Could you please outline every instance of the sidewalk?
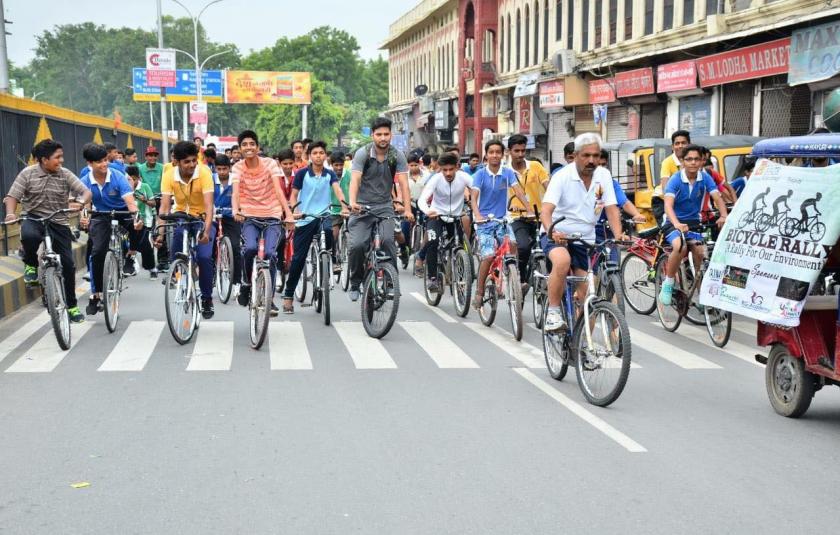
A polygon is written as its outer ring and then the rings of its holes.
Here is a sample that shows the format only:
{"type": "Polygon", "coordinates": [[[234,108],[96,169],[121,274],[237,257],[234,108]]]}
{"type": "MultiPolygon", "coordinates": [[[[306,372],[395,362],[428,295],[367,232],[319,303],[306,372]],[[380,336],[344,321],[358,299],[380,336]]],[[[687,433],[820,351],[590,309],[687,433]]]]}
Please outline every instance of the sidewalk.
{"type": "MultiPolygon", "coordinates": [[[[23,261],[15,254],[14,256],[0,256],[0,318],[5,318],[26,305],[41,298],[41,288],[26,289],[23,279],[23,261]]],[[[78,273],[85,271],[85,248],[87,240],[86,234],[83,233],[81,237],[73,243],[74,258],[77,270],[77,285],[80,280],[78,273]]]]}

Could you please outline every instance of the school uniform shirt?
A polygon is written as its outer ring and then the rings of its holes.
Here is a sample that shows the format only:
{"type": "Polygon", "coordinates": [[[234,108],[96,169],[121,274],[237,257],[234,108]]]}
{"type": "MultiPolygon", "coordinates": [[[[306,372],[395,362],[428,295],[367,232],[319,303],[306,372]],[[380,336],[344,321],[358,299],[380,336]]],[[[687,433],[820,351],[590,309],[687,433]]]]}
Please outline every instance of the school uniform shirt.
{"type": "MultiPolygon", "coordinates": [[[[700,221],[700,213],[706,196],[718,191],[716,184],[710,175],[704,172],[699,172],[698,177],[692,185],[683,169],[670,178],[665,189],[665,197],[674,197],[674,212],[680,222],[700,221]]],[[[667,213],[664,219],[667,223],[667,213]]]]}
{"type": "Polygon", "coordinates": [[[127,195],[133,195],[133,190],[124,175],[109,167],[106,172],[105,182],[101,185],[93,178],[93,174],[90,170],[84,177],[80,179],[85,186],[92,192],[92,204],[96,211],[109,211],[114,210],[123,211],[127,210],[127,205],[123,197],[127,195]]]}
{"type": "MultiPolygon", "coordinates": [[[[293,188],[298,191],[298,210],[302,213],[309,214],[314,216],[330,212],[332,184],[337,183],[338,179],[332,170],[324,168],[320,174],[316,174],[311,166],[300,170],[296,173],[293,188]]],[[[297,221],[296,226],[303,226],[309,224],[313,219],[308,217],[297,221]]]]}

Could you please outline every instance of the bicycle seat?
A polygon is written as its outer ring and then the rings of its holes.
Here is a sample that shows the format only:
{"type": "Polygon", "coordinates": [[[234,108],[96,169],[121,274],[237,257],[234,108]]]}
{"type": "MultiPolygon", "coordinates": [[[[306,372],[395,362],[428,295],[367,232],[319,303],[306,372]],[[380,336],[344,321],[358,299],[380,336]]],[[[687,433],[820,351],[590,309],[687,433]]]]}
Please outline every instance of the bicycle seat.
{"type": "Polygon", "coordinates": [[[644,240],[651,239],[655,237],[659,234],[661,230],[659,226],[655,226],[655,227],[648,229],[640,231],[637,234],[639,238],[644,240]]]}

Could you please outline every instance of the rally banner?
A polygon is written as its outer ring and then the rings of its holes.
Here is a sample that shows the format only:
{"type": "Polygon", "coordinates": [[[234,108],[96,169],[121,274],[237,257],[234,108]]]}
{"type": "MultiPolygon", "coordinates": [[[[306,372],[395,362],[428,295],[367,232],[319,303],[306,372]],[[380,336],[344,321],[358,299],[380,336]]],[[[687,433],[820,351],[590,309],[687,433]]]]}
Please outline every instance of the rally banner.
{"type": "Polygon", "coordinates": [[[755,169],[734,209],[727,219],[716,245],[700,291],[700,304],[726,310],[769,323],[790,327],[798,326],[800,315],[811,287],[818,278],[840,233],[840,164],[824,168],[808,168],[779,165],[763,158],[757,162],[755,169]]]}
{"type": "Polygon", "coordinates": [[[298,105],[311,103],[311,85],[310,72],[278,72],[256,71],[225,71],[225,102],[239,104],[289,104],[298,105]]]}

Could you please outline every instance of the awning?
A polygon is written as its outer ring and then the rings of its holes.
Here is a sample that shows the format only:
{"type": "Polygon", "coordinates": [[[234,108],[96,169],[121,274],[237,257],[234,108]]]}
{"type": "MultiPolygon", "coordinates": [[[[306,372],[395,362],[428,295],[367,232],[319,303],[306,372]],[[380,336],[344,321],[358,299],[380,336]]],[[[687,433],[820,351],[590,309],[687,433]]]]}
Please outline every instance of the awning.
{"type": "Polygon", "coordinates": [[[506,90],[516,86],[518,82],[514,81],[509,83],[504,84],[490,87],[482,89],[478,92],[482,94],[490,93],[498,91],[506,90]]]}
{"type": "Polygon", "coordinates": [[[411,103],[413,104],[410,104],[399,106],[386,110],[386,113],[394,113],[408,111],[413,109],[415,103],[411,103]]]}

